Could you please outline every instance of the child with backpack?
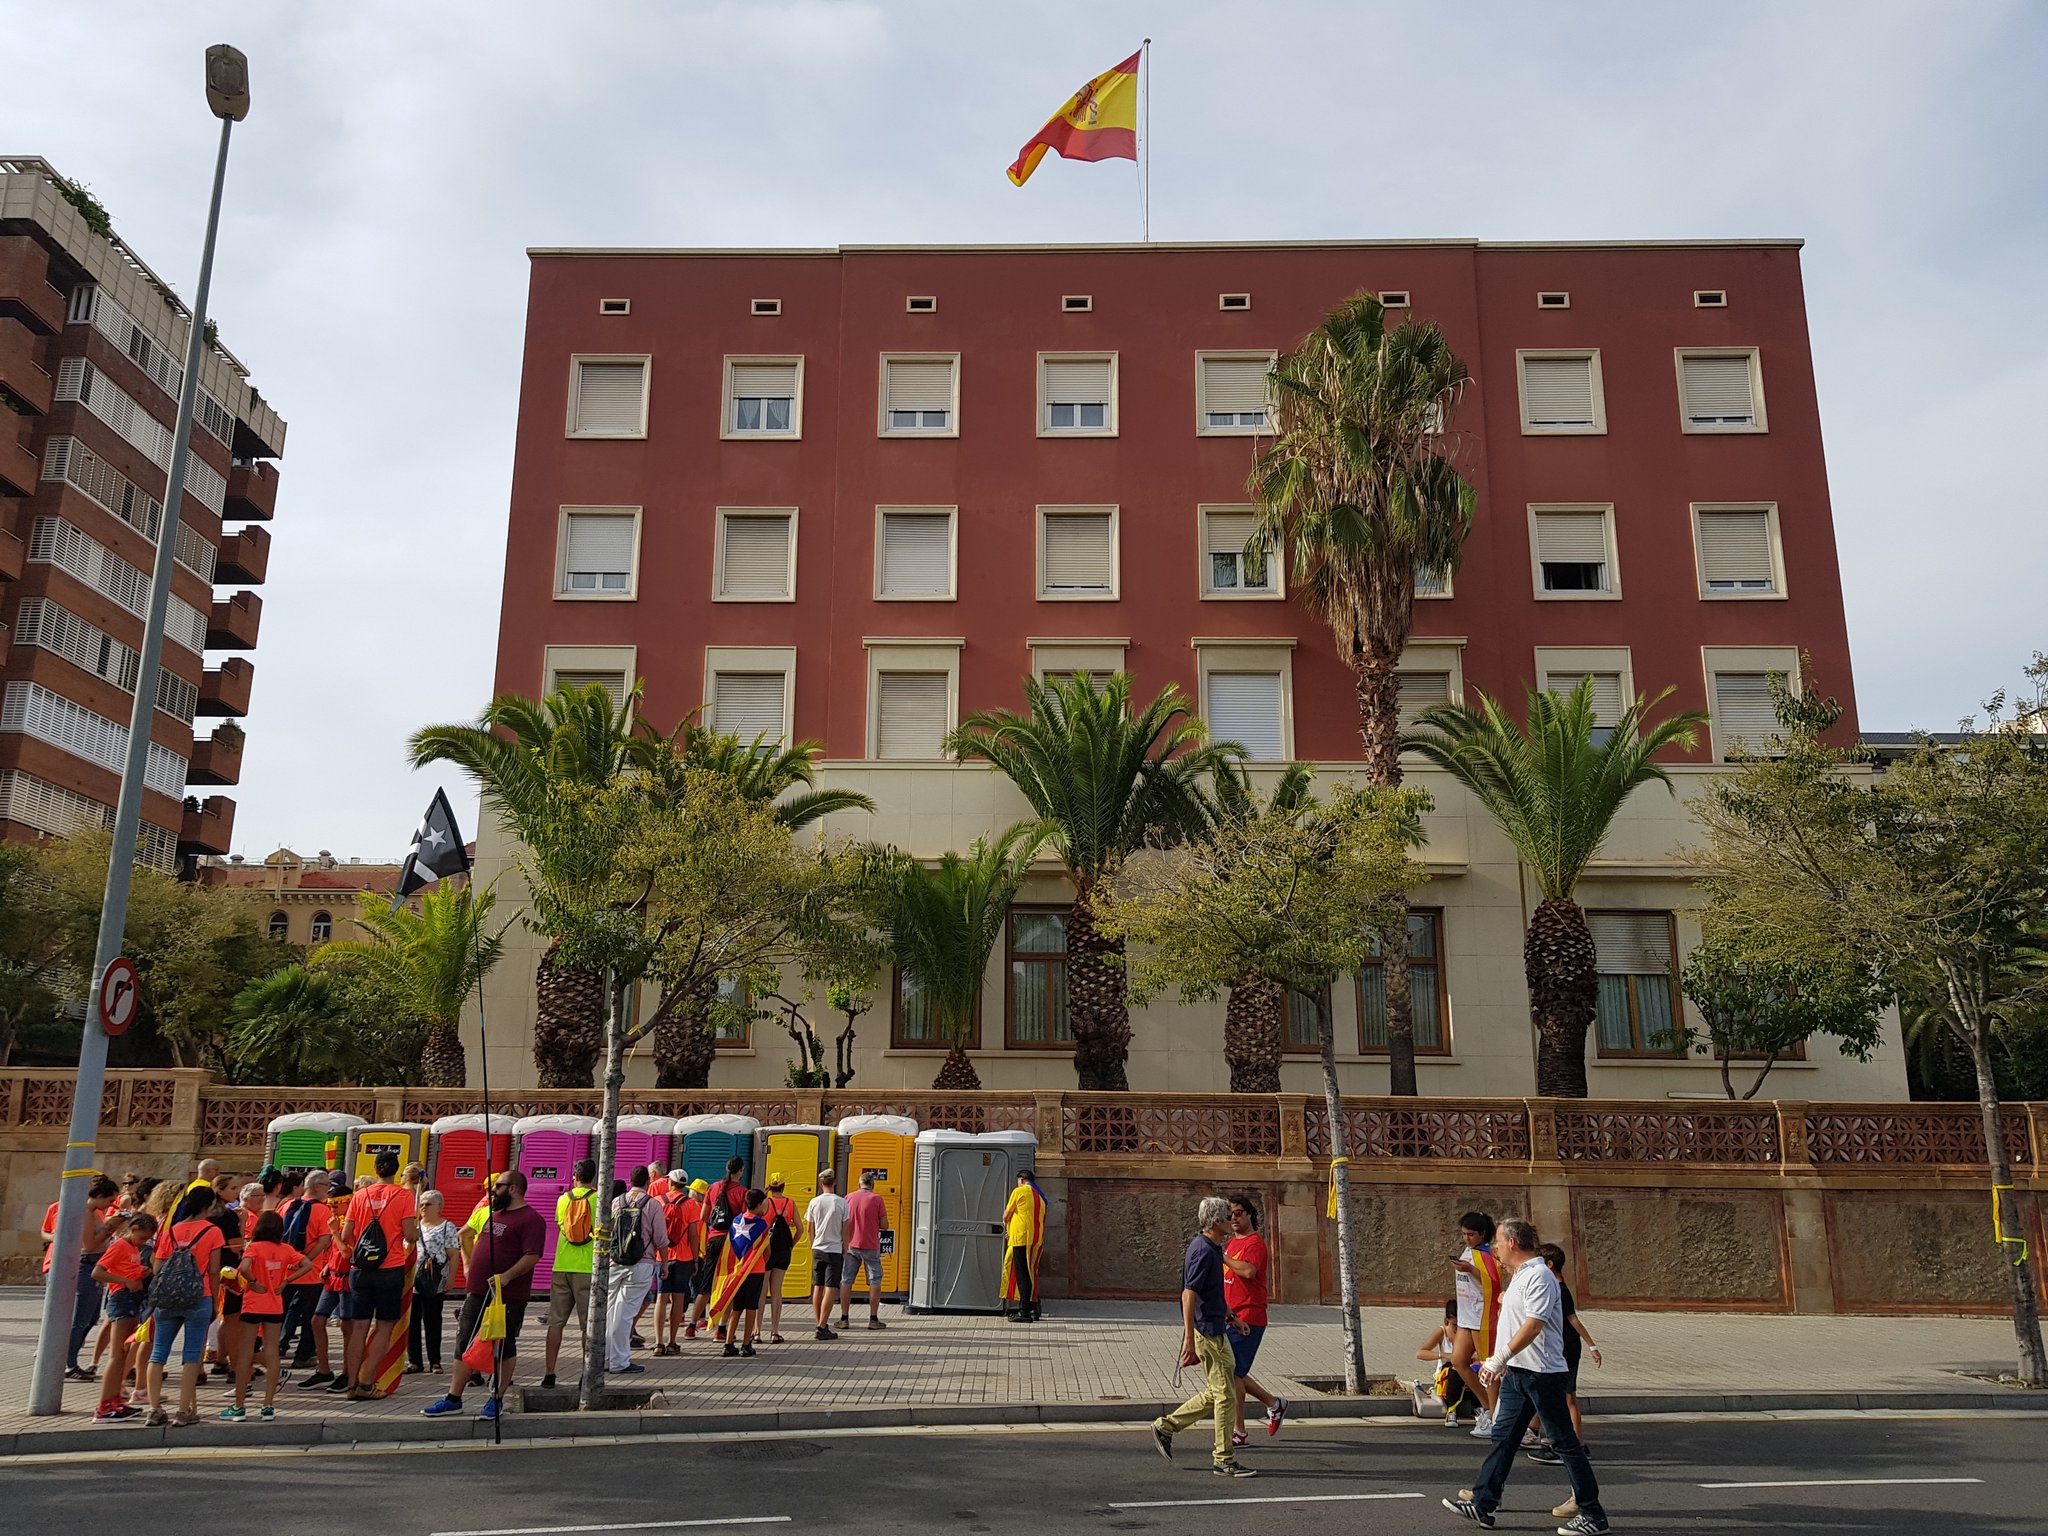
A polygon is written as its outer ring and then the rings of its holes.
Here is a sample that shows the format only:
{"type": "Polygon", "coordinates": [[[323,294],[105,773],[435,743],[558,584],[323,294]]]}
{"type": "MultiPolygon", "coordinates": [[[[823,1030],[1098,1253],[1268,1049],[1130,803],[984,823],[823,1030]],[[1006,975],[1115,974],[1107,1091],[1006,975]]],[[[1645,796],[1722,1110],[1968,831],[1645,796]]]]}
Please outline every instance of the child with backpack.
{"type": "Polygon", "coordinates": [[[195,1186],[186,1199],[184,1219],[159,1232],[152,1275],[146,1293],[153,1319],[153,1337],[146,1385],[151,1410],[145,1423],[152,1427],[192,1425],[198,1422],[197,1392],[207,1332],[221,1288],[220,1271],[226,1241],[220,1227],[211,1219],[221,1201],[211,1186],[195,1186]],[[164,1379],[172,1344],[183,1334],[179,1410],[174,1416],[166,1413],[163,1404],[164,1379]]]}
{"type": "Polygon", "coordinates": [[[1427,1396],[1420,1381],[1416,1386],[1416,1412],[1421,1415],[1429,1397],[1441,1404],[1445,1427],[1456,1428],[1460,1410],[1469,1408],[1475,1414],[1481,1405],[1454,1366],[1458,1308],[1457,1297],[1445,1301],[1443,1320],[1416,1352],[1416,1359],[1432,1363],[1434,1370],[1427,1396]]]}
{"type": "Polygon", "coordinates": [[[94,1266],[91,1278],[106,1287],[111,1336],[101,1398],[94,1416],[97,1422],[119,1422],[139,1415],[141,1411],[129,1404],[121,1387],[129,1371],[128,1346],[145,1313],[149,1265],[147,1252],[159,1228],[157,1218],[138,1210],[119,1219],[112,1229],[112,1238],[94,1266]]]}
{"type": "Polygon", "coordinates": [[[284,1221],[276,1211],[257,1216],[236,1269],[243,1285],[242,1318],[246,1337],[237,1361],[234,1402],[218,1416],[229,1423],[246,1420],[246,1396],[259,1347],[265,1376],[265,1386],[259,1417],[265,1421],[274,1418],[274,1403],[281,1376],[280,1353],[287,1289],[315,1269],[314,1263],[285,1241],[284,1221]]]}

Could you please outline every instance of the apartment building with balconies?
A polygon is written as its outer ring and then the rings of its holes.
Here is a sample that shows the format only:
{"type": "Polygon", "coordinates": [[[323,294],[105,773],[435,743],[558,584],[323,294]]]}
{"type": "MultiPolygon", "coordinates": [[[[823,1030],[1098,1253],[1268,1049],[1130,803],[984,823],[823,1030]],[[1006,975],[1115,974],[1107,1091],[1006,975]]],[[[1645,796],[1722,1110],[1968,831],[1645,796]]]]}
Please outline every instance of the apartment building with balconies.
{"type": "MultiPolygon", "coordinates": [[[[1687,803],[1774,726],[1766,678],[1799,675],[1802,653],[1854,723],[1854,695],[1796,241],[1515,245],[1452,241],[1280,245],[533,252],[496,688],[532,694],[566,681],[643,682],[645,712],[664,727],[701,705],[720,730],[823,743],[822,782],[865,790],[880,808],[830,827],[932,857],[1027,815],[1022,796],[985,766],[946,762],[940,741],[971,710],[1020,705],[1022,676],[1128,670],[1140,698],[1178,682],[1218,735],[1246,743],[1256,773],[1306,758],[1326,784],[1360,773],[1352,683],[1326,628],[1292,597],[1285,551],[1252,555],[1247,473],[1268,429],[1267,367],[1345,296],[1370,290],[1395,314],[1437,321],[1473,376],[1448,425],[1478,496],[1474,529],[1453,579],[1425,583],[1403,669],[1403,707],[1591,681],[1604,723],[1639,693],[1710,715],[1694,751],[1671,754],[1676,794],[1651,786],[1632,799],[1581,891],[1600,950],[1602,1004],[1589,1055],[1596,1094],[1718,1092],[1711,1063],[1679,1059],[1658,1038],[1684,1002],[1676,977],[1697,933],[1687,803]]],[[[1533,1092],[1533,1051],[1520,951],[1532,886],[1496,827],[1451,780],[1416,761],[1411,778],[1436,797],[1410,949],[1425,1092],[1533,1092]]],[[[1064,880],[1050,867],[1032,880],[989,967],[974,1054],[993,1087],[1071,1087],[1064,999],[1064,880]]],[[[1221,1010],[1164,1000],[1134,1016],[1133,1087],[1222,1087],[1221,1010]]],[[[922,1086],[944,1051],[914,986],[878,976],[857,1087],[922,1086]]],[[[1384,1091],[1385,1027],[1375,969],[1332,998],[1348,1088],[1384,1091]]],[[[1891,1039],[1867,1066],[1822,1052],[1778,1069],[1791,1096],[1901,1097],[1902,1061],[1891,1039]]],[[[531,1022],[534,950],[518,948],[494,974],[488,1016],[516,1062],[531,1022]]],[[[779,1085],[786,1051],[774,1027],[723,1041],[713,1084],[779,1085]]],[[[1287,1086],[1314,1088],[1312,1010],[1292,1010],[1287,1086]]],[[[510,856],[486,826],[479,870],[486,881],[510,856]]]]}
{"type": "Polygon", "coordinates": [[[110,824],[128,743],[151,572],[167,523],[176,565],[158,676],[138,856],[168,869],[230,848],[235,802],[211,789],[238,782],[253,668],[243,655],[257,645],[264,578],[286,425],[249,382],[246,368],[215,338],[204,347],[182,505],[167,520],[164,499],[192,317],[183,302],[42,159],[0,156],[0,699],[0,837],[29,838],[110,824]]]}

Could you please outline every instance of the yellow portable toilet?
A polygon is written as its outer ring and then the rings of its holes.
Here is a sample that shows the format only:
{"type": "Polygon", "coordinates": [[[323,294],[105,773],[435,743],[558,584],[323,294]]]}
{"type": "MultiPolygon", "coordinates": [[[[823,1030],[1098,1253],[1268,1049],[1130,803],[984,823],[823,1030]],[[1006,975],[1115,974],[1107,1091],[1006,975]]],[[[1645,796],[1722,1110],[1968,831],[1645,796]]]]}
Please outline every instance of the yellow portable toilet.
{"type": "Polygon", "coordinates": [[[389,1150],[397,1153],[402,1168],[407,1162],[418,1162],[424,1167],[427,1161],[429,1126],[416,1122],[391,1122],[359,1125],[350,1129],[342,1170],[351,1187],[356,1178],[364,1176],[376,1177],[375,1160],[379,1153],[389,1150]]]}
{"type": "Polygon", "coordinates": [[[875,1172],[874,1192],[882,1198],[887,1212],[881,1237],[882,1291],[889,1296],[907,1294],[909,1277],[909,1239],[915,1142],[919,1127],[912,1118],[892,1115],[862,1115],[843,1118],[837,1126],[841,1193],[849,1197],[858,1189],[864,1172],[875,1172]]]}
{"type": "Polygon", "coordinates": [[[787,1125],[761,1128],[757,1133],[753,1170],[756,1181],[763,1189],[778,1173],[784,1180],[783,1194],[795,1205],[797,1239],[783,1286],[784,1299],[799,1299],[811,1296],[812,1262],[810,1246],[803,1236],[802,1216],[817,1192],[819,1170],[833,1166],[834,1128],[823,1125],[787,1125]]]}

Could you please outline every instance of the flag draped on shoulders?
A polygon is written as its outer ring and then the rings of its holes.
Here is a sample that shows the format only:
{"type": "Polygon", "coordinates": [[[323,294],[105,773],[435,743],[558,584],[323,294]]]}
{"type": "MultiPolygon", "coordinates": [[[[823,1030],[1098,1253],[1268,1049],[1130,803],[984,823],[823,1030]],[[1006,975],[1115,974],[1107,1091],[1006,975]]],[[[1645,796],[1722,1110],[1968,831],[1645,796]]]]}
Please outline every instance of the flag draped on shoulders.
{"type": "Polygon", "coordinates": [[[1085,83],[1023,148],[1007,173],[1012,183],[1021,187],[1033,173],[1048,150],[1080,161],[1098,161],[1113,158],[1137,159],[1137,85],[1142,51],[1085,83]]]}
{"type": "MultiPolygon", "coordinates": [[[[1020,1183],[1012,1191],[1005,1209],[1005,1249],[1025,1249],[1027,1256],[1027,1266],[1035,1298],[1043,1244],[1046,1201],[1033,1184],[1020,1183]]],[[[1003,1266],[1001,1300],[1008,1301],[1018,1299],[1015,1272],[1006,1252],[1003,1266]]]]}
{"type": "Polygon", "coordinates": [[[751,1276],[764,1274],[771,1245],[767,1238],[767,1222],[755,1217],[741,1217],[733,1223],[718,1262],[708,1308],[711,1319],[716,1324],[730,1311],[739,1288],[751,1276]]]}

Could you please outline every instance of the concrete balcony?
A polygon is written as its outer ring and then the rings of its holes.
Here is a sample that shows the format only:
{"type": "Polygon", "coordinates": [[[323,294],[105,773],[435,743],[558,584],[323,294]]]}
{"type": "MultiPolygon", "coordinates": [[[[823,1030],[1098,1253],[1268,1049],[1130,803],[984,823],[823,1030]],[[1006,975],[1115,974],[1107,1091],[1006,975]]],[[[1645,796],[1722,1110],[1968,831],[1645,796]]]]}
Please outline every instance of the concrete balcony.
{"type": "Polygon", "coordinates": [[[259,461],[234,465],[229,472],[223,516],[228,519],[247,521],[270,521],[274,516],[279,473],[273,463],[259,461]]]}
{"type": "Polygon", "coordinates": [[[17,320],[39,334],[51,335],[65,328],[68,314],[67,298],[48,282],[48,253],[40,243],[26,235],[0,236],[0,314],[17,320]]]}
{"type": "Polygon", "coordinates": [[[28,496],[36,494],[41,478],[41,465],[35,454],[25,445],[27,421],[0,404],[0,493],[28,496]]]}
{"type": "Polygon", "coordinates": [[[220,668],[203,671],[197,716],[242,718],[248,713],[253,683],[253,665],[243,658],[230,658],[220,668]]]}
{"type": "Polygon", "coordinates": [[[25,563],[25,545],[21,538],[10,531],[0,528],[0,581],[12,582],[21,579],[25,563]]]}
{"type": "Polygon", "coordinates": [[[177,847],[181,854],[211,853],[224,855],[230,851],[236,803],[222,796],[210,796],[200,803],[189,796],[184,809],[177,847]]]}
{"type": "Polygon", "coordinates": [[[260,586],[266,579],[271,537],[265,528],[251,525],[221,539],[215,571],[215,582],[226,583],[233,582],[260,586]]]}
{"type": "Polygon", "coordinates": [[[42,343],[23,323],[10,317],[0,317],[0,385],[38,415],[48,413],[54,402],[54,378],[41,366],[42,343]]]}
{"type": "Polygon", "coordinates": [[[205,645],[210,650],[250,650],[256,647],[263,603],[259,595],[244,590],[229,598],[212,602],[205,645]]]}
{"type": "Polygon", "coordinates": [[[233,785],[238,783],[246,739],[245,733],[238,727],[223,722],[210,737],[196,739],[188,773],[188,783],[203,785],[233,785]]]}

